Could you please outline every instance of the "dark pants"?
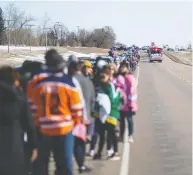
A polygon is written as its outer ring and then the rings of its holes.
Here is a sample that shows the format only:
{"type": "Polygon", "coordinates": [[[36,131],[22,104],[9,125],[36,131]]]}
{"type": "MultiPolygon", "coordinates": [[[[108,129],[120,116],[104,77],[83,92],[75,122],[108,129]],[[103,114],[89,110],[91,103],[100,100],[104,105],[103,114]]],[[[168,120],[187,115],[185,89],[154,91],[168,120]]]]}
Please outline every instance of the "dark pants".
{"type": "Polygon", "coordinates": [[[90,121],[91,121],[91,123],[87,125],[87,135],[89,136],[93,136],[93,135],[95,131],[95,119],[92,118],[90,121]]]}
{"type": "Polygon", "coordinates": [[[106,122],[105,124],[101,123],[100,124],[100,129],[99,134],[100,138],[99,143],[98,154],[101,155],[105,142],[105,131],[107,131],[107,150],[110,150],[112,147],[113,145],[114,152],[117,152],[118,150],[118,146],[116,134],[115,130],[115,126],[111,124],[106,122]]]}
{"type": "Polygon", "coordinates": [[[94,133],[92,137],[90,148],[90,150],[94,150],[97,142],[100,128],[100,121],[97,117],[97,119],[95,119],[94,129],[94,133]]]}
{"type": "MultiPolygon", "coordinates": [[[[35,175],[37,174],[38,164],[36,159],[33,163],[32,163],[30,159],[31,159],[32,153],[33,149],[32,151],[31,142],[30,144],[27,140],[27,142],[24,142],[25,158],[25,166],[26,170],[28,173],[29,174],[35,175]]],[[[36,128],[37,142],[39,145],[41,137],[41,132],[40,134],[39,128],[36,128]]],[[[38,147],[40,146],[38,145],[37,145],[38,147]]]]}
{"type": "Polygon", "coordinates": [[[131,110],[129,111],[120,111],[120,137],[123,138],[125,130],[125,119],[127,119],[128,125],[128,132],[129,136],[132,136],[133,134],[133,127],[134,129],[133,121],[133,117],[135,114],[136,113],[131,111],[131,110]]]}
{"type": "Polygon", "coordinates": [[[50,154],[51,150],[53,152],[54,158],[56,165],[56,175],[73,175],[73,162],[74,142],[74,137],[72,134],[72,132],[71,132],[66,135],[62,136],[48,136],[42,135],[41,141],[39,149],[38,162],[38,175],[48,175],[48,169],[50,154]]]}
{"type": "Polygon", "coordinates": [[[79,168],[80,168],[84,165],[85,151],[85,145],[86,143],[82,140],[76,137],[75,138],[74,153],[75,158],[79,168]]]}

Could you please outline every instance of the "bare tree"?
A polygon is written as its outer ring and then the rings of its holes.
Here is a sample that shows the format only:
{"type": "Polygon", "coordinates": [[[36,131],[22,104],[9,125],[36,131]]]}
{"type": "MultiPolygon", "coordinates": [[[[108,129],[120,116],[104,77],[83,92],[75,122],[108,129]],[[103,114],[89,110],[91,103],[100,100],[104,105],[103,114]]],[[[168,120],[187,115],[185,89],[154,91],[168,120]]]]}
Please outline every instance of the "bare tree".
{"type": "Polygon", "coordinates": [[[68,28],[63,24],[62,23],[59,27],[59,45],[62,46],[66,46],[67,44],[67,40],[69,32],[68,28]]]}
{"type": "Polygon", "coordinates": [[[23,30],[25,26],[31,22],[35,20],[34,19],[31,15],[27,14],[26,13],[25,11],[21,11],[15,4],[11,3],[6,7],[6,9],[5,14],[7,18],[8,19],[12,19],[13,21],[10,26],[11,34],[11,44],[17,45],[26,44],[25,42],[24,44],[24,36],[22,28],[23,30]]]}
{"type": "Polygon", "coordinates": [[[116,36],[112,27],[109,26],[105,26],[101,28],[97,28],[90,30],[85,29],[78,26],[78,32],[74,30],[75,31],[70,31],[66,25],[60,22],[50,24],[50,19],[46,13],[44,17],[40,26],[34,27],[35,32],[25,27],[30,25],[35,19],[31,15],[27,14],[24,10],[20,10],[15,4],[11,3],[5,8],[5,13],[6,19],[12,19],[13,21],[10,25],[10,39],[11,37],[10,43],[16,45],[29,45],[29,36],[31,36],[31,44],[35,46],[46,46],[44,45],[53,46],[57,46],[58,43],[61,46],[77,46],[77,45],[85,47],[97,47],[110,48],[115,44],[116,36]]]}
{"type": "MultiPolygon", "coordinates": [[[[80,29],[79,32],[79,41],[82,47],[90,46],[89,45],[89,42],[91,42],[91,40],[95,33],[95,31],[89,31],[85,29],[80,29]]],[[[90,44],[91,46],[92,44],[93,43],[90,44]]]]}
{"type": "Polygon", "coordinates": [[[43,19],[43,22],[42,26],[43,26],[41,37],[41,42],[42,40],[45,46],[46,44],[46,47],[48,42],[47,39],[48,27],[49,23],[51,20],[48,16],[46,12],[43,19]]]}
{"type": "Polygon", "coordinates": [[[189,42],[188,47],[189,50],[192,50],[192,44],[193,43],[189,42]]]}

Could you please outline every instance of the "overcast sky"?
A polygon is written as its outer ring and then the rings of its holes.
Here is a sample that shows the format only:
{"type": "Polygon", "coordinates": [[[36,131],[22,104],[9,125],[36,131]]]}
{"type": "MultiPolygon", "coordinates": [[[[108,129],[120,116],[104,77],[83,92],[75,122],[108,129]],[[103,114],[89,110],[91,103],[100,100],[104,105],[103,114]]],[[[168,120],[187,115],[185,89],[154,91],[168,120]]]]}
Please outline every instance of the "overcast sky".
{"type": "MultiPolygon", "coordinates": [[[[96,27],[100,28],[106,25],[112,26],[117,36],[117,40],[128,45],[135,44],[140,45],[146,45],[153,41],[158,45],[167,44],[172,47],[176,45],[180,45],[187,46],[192,39],[192,2],[176,2],[172,1],[164,2],[136,1],[138,2],[126,1],[120,2],[112,1],[100,2],[102,1],[83,2],[78,0],[75,2],[56,2],[46,1],[37,2],[39,1],[29,2],[30,1],[21,2],[15,1],[14,3],[21,9],[32,15],[37,21],[33,24],[40,25],[46,12],[52,22],[62,22],[71,30],[76,30],[76,25],[88,29],[92,29],[96,27]]],[[[0,2],[0,5],[3,10],[10,1],[0,2]]]]}

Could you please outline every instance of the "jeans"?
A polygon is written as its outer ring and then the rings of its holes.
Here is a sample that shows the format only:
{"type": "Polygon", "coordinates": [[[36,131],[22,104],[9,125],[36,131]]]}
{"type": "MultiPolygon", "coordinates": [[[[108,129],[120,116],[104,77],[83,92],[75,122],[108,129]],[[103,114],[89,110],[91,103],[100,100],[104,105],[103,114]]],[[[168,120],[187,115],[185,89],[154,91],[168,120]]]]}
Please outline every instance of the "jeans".
{"type": "Polygon", "coordinates": [[[120,111],[120,137],[123,138],[125,130],[125,118],[127,119],[128,125],[128,133],[130,137],[131,135],[132,137],[134,128],[133,121],[133,116],[136,114],[130,110],[128,111],[120,111]]]}
{"type": "Polygon", "coordinates": [[[100,129],[99,134],[100,138],[99,142],[98,155],[101,155],[105,142],[105,131],[107,131],[107,150],[110,150],[112,147],[113,146],[114,153],[115,152],[119,151],[118,150],[118,146],[116,134],[115,129],[115,125],[113,125],[109,123],[106,122],[105,124],[101,123],[100,124],[100,129]]]}
{"type": "Polygon", "coordinates": [[[74,142],[74,137],[72,134],[72,132],[69,133],[63,136],[48,136],[42,135],[41,141],[39,149],[38,162],[38,175],[47,175],[49,174],[48,169],[49,160],[51,151],[53,152],[54,158],[56,165],[56,175],[73,175],[73,162],[74,142]]]}
{"type": "Polygon", "coordinates": [[[76,137],[75,138],[74,153],[75,158],[79,168],[82,168],[80,167],[84,166],[85,151],[85,142],[82,140],[76,137]]]}

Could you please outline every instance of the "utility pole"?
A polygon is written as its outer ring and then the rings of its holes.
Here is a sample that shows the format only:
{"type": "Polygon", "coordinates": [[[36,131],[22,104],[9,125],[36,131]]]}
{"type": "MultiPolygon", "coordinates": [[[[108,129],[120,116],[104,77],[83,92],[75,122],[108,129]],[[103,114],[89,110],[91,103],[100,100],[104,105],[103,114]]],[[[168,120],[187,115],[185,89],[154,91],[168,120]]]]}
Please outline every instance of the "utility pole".
{"type": "MultiPolygon", "coordinates": [[[[29,28],[30,32],[31,32],[31,28],[36,25],[30,24],[27,25],[24,26],[30,27],[29,28]]],[[[31,51],[31,33],[30,33],[29,37],[30,47],[30,53],[31,51]]]]}
{"type": "Polygon", "coordinates": [[[78,39],[79,30],[80,26],[76,26],[77,28],[77,34],[78,46],[79,48],[79,37],[78,39]]]}
{"type": "Polygon", "coordinates": [[[45,37],[46,41],[46,52],[47,50],[47,30],[52,29],[50,28],[44,28],[46,31],[45,37]]]}
{"type": "Polygon", "coordinates": [[[15,20],[9,20],[11,19],[7,20],[3,20],[7,22],[7,27],[8,31],[7,31],[8,45],[8,54],[10,51],[10,22],[13,22],[15,20]]]}
{"type": "MultiPolygon", "coordinates": [[[[55,22],[55,26],[61,27],[63,25],[59,22],[55,22]]],[[[59,43],[58,34],[58,30],[57,33],[57,43],[59,43]]]]}

